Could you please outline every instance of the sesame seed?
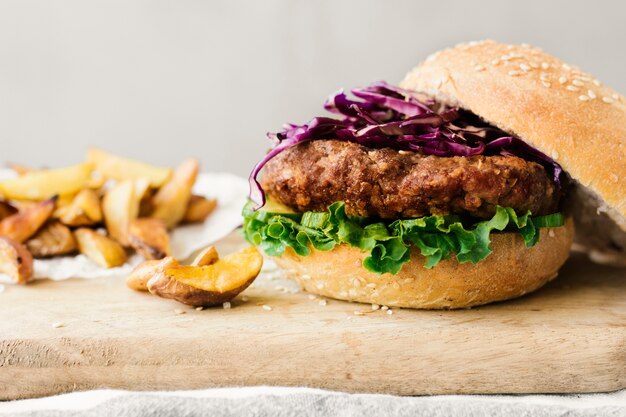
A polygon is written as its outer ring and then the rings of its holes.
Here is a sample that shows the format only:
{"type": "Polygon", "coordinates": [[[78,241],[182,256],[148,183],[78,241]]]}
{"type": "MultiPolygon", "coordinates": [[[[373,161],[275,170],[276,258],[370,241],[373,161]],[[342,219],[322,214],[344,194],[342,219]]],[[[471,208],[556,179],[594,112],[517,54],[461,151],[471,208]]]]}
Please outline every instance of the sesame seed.
{"type": "Polygon", "coordinates": [[[612,98],[608,97],[603,97],[602,100],[605,103],[610,104],[614,102],[614,100],[612,98]]]}
{"type": "Polygon", "coordinates": [[[543,80],[547,80],[549,78],[549,74],[548,74],[544,72],[543,72],[541,73],[540,74],[540,79],[543,80]]]}
{"type": "Polygon", "coordinates": [[[384,305],[382,307],[381,305],[381,310],[384,311],[390,310],[389,309],[389,307],[384,305]]]}
{"type": "Polygon", "coordinates": [[[617,183],[619,179],[619,177],[614,173],[613,172],[610,176],[611,180],[615,183],[617,183]]]}
{"type": "Polygon", "coordinates": [[[268,305],[264,305],[266,304],[262,305],[262,309],[266,311],[272,311],[272,307],[268,305]]]}
{"type": "Polygon", "coordinates": [[[580,99],[578,100],[584,101],[588,101],[590,98],[588,96],[584,95],[580,95],[578,98],[580,99]]]}
{"type": "Polygon", "coordinates": [[[531,70],[531,67],[528,65],[524,63],[520,64],[519,66],[521,70],[526,72],[527,71],[531,70]]]}
{"type": "Polygon", "coordinates": [[[485,67],[481,65],[476,65],[474,68],[475,71],[480,72],[485,70],[485,67]]]}
{"type": "Polygon", "coordinates": [[[551,87],[551,83],[546,81],[542,81],[543,86],[547,88],[551,87]]]}
{"type": "Polygon", "coordinates": [[[491,64],[495,66],[499,65],[500,64],[500,60],[499,59],[495,59],[491,61],[491,64]]]}
{"type": "Polygon", "coordinates": [[[327,300],[323,299],[324,300],[320,300],[318,304],[321,306],[326,306],[327,304],[327,300]]]}
{"type": "Polygon", "coordinates": [[[571,66],[567,64],[563,63],[562,66],[562,68],[568,71],[571,70],[571,66]]]}
{"type": "Polygon", "coordinates": [[[368,283],[366,286],[366,287],[371,288],[375,288],[376,286],[376,284],[374,283],[368,283]]]}
{"type": "Polygon", "coordinates": [[[393,314],[393,310],[389,309],[390,310],[387,310],[386,314],[391,315],[393,314]]]}
{"type": "Polygon", "coordinates": [[[542,68],[545,69],[549,69],[550,65],[546,62],[543,62],[541,65],[542,68]]]}
{"type": "Polygon", "coordinates": [[[314,300],[318,297],[314,296],[316,295],[310,294],[308,295],[308,299],[313,301],[314,300]]]}
{"type": "Polygon", "coordinates": [[[551,154],[552,158],[556,160],[557,158],[558,160],[559,155],[558,151],[554,150],[553,150],[551,154]]]}
{"type": "Polygon", "coordinates": [[[538,69],[540,67],[538,63],[534,62],[530,62],[529,65],[533,68],[538,69]]]}
{"type": "Polygon", "coordinates": [[[614,100],[619,100],[620,96],[619,98],[619,94],[615,93],[614,94],[613,92],[612,97],[614,100]]]}
{"type": "Polygon", "coordinates": [[[566,89],[570,91],[577,92],[580,90],[578,87],[570,86],[566,86],[566,89]]]}
{"type": "Polygon", "coordinates": [[[307,274],[304,274],[300,277],[304,280],[310,280],[311,278],[311,276],[307,274]]]}
{"type": "Polygon", "coordinates": [[[371,309],[375,311],[375,310],[379,310],[380,309],[380,305],[376,304],[372,304],[371,307],[371,309]]]}
{"type": "Polygon", "coordinates": [[[566,83],[568,79],[566,78],[568,77],[562,76],[559,79],[559,83],[562,84],[566,83]]]}
{"type": "Polygon", "coordinates": [[[587,76],[579,76],[578,78],[583,81],[590,82],[591,80],[591,78],[587,76]]]}
{"type": "Polygon", "coordinates": [[[223,309],[231,309],[231,303],[229,302],[224,302],[223,305],[223,309]]]}
{"type": "Polygon", "coordinates": [[[590,99],[594,99],[598,97],[596,95],[592,90],[588,90],[587,95],[588,95],[590,99]]]}
{"type": "Polygon", "coordinates": [[[577,79],[574,79],[572,82],[573,85],[578,86],[584,86],[584,84],[581,80],[577,79]]]}
{"type": "Polygon", "coordinates": [[[505,61],[509,60],[510,59],[512,58],[508,55],[502,55],[500,58],[500,60],[505,61]]]}
{"type": "Polygon", "coordinates": [[[551,237],[555,237],[555,234],[553,230],[552,229],[551,227],[549,230],[549,236],[551,237]]]}
{"type": "Polygon", "coordinates": [[[55,328],[59,328],[64,327],[66,326],[64,322],[54,322],[53,324],[52,322],[52,327],[55,328]]]}
{"type": "Polygon", "coordinates": [[[178,315],[182,315],[187,313],[184,310],[180,309],[174,309],[174,313],[178,315]]]}
{"type": "Polygon", "coordinates": [[[249,299],[249,297],[245,295],[244,294],[241,298],[241,299],[243,302],[247,302],[249,299]]]}
{"type": "Polygon", "coordinates": [[[205,308],[203,306],[199,306],[194,309],[197,311],[201,311],[205,308]]]}
{"type": "Polygon", "coordinates": [[[522,74],[522,72],[520,71],[515,70],[512,70],[508,71],[508,73],[510,76],[518,76],[522,74]]]}
{"type": "Polygon", "coordinates": [[[601,85],[600,81],[597,79],[595,79],[592,81],[594,85],[599,86],[601,85]]]}

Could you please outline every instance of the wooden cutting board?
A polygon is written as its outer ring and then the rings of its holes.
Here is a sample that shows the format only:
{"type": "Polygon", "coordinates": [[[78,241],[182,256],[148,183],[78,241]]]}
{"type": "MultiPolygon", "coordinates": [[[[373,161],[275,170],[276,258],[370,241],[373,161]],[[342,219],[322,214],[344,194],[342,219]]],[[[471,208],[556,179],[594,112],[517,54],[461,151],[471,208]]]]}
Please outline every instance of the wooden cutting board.
{"type": "MultiPolygon", "coordinates": [[[[104,387],[137,390],[166,390],[251,385],[307,386],[355,392],[373,392],[399,394],[506,393],[556,393],[609,391],[626,388],[626,270],[596,266],[577,256],[566,264],[558,279],[540,291],[517,300],[463,311],[416,311],[395,309],[391,315],[366,305],[329,300],[326,305],[304,293],[290,293],[289,283],[276,278],[274,272],[266,273],[246,293],[249,301],[235,300],[231,309],[213,308],[201,311],[126,288],[122,279],[39,281],[24,287],[8,286],[0,296],[0,399],[16,399],[104,387]]],[[[217,245],[226,253],[245,244],[236,234],[217,245]]]]}

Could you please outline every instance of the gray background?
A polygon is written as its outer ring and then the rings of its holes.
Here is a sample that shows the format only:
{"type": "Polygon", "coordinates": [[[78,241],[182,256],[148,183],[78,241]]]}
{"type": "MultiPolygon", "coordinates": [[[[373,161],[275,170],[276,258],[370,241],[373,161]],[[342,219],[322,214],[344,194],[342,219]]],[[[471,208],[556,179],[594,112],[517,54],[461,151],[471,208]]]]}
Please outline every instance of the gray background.
{"type": "Polygon", "coordinates": [[[216,1],[180,0],[176,1],[0,0],[0,162],[55,166],[78,162],[90,144],[160,164],[174,164],[190,154],[200,158],[206,171],[230,171],[244,176],[268,146],[264,132],[279,129],[283,121],[304,122],[320,112],[324,97],[341,87],[349,88],[381,79],[394,83],[430,52],[462,41],[489,38],[509,42],[533,43],[587,70],[622,93],[626,91],[626,56],[624,52],[626,3],[615,1],[368,1],[228,0],[216,1]]]}

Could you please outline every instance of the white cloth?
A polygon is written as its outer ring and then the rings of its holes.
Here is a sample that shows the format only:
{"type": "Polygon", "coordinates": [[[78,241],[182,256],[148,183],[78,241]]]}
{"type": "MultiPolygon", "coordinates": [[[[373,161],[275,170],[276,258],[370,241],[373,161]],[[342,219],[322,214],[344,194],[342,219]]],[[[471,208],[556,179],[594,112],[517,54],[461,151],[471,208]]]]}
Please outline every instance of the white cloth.
{"type": "Polygon", "coordinates": [[[0,416],[11,415],[42,417],[64,416],[207,416],[211,415],[230,416],[366,416],[427,416],[432,417],[447,416],[524,416],[528,417],[561,416],[626,416],[626,390],[604,394],[558,395],[458,395],[406,397],[372,394],[350,394],[306,388],[263,387],[252,387],[163,392],[137,392],[114,390],[99,390],[73,393],[44,398],[6,402],[0,402],[0,416]]]}

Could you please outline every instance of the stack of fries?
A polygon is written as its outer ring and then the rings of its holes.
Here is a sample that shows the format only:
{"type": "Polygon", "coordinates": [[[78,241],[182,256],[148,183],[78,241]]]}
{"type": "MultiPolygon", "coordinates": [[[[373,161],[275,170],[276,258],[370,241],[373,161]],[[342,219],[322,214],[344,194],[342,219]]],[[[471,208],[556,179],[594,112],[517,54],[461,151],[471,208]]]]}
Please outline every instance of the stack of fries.
{"type": "Polygon", "coordinates": [[[33,278],[33,259],[82,253],[102,267],[109,268],[125,264],[129,251],[134,250],[146,259],[161,259],[171,254],[168,231],[183,223],[202,223],[216,207],[217,201],[191,193],[199,171],[199,162],[194,159],[187,159],[175,169],[154,166],[141,162],[120,157],[98,149],[90,149],[84,163],[60,169],[31,169],[23,166],[11,165],[18,177],[0,182],[0,271],[11,277],[17,283],[25,283],[33,278]]]}

